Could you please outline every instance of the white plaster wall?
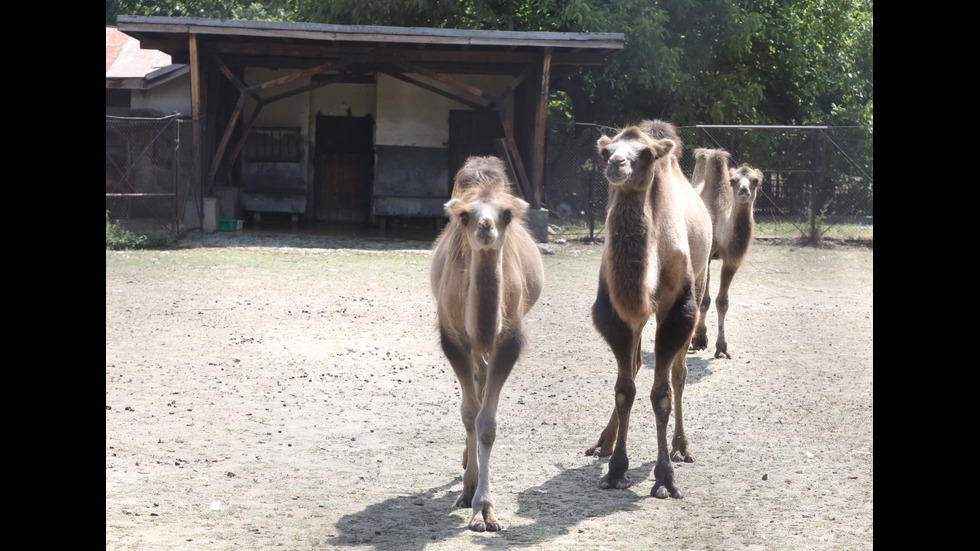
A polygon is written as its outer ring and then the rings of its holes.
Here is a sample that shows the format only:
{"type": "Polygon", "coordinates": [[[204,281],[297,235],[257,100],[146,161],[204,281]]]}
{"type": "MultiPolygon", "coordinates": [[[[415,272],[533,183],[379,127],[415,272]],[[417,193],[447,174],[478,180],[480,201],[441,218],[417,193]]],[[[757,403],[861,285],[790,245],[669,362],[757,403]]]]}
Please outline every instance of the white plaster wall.
{"type": "MultiPolygon", "coordinates": [[[[257,124],[261,126],[286,126],[299,127],[303,136],[309,136],[309,129],[308,125],[310,106],[310,93],[303,93],[266,104],[262,109],[257,124]]],[[[294,73],[295,71],[248,68],[245,72],[245,82],[249,87],[278,78],[284,77],[294,73]]],[[[290,90],[303,87],[309,84],[309,79],[307,78],[263,92],[264,97],[281,94],[290,90]]],[[[248,116],[245,121],[249,121],[256,104],[251,100],[246,100],[246,112],[248,116]]]]}
{"type": "Polygon", "coordinates": [[[190,75],[185,75],[181,77],[159,85],[149,90],[134,90],[131,97],[131,109],[136,110],[152,110],[162,115],[169,115],[175,112],[188,117],[192,116],[192,110],[190,88],[190,75]]]}
{"type": "MultiPolygon", "coordinates": [[[[376,144],[381,145],[448,148],[449,110],[470,108],[467,106],[435,93],[379,73],[377,80],[377,121],[376,144]]],[[[507,77],[475,75],[451,75],[454,79],[493,93],[498,93],[504,89],[511,79],[507,77]]]]}
{"type": "MultiPolygon", "coordinates": [[[[311,104],[311,115],[340,116],[346,116],[349,108],[353,117],[369,115],[376,119],[377,111],[377,86],[373,84],[333,84],[312,91],[311,104]]],[[[312,120],[310,124],[316,124],[312,120]]]]}

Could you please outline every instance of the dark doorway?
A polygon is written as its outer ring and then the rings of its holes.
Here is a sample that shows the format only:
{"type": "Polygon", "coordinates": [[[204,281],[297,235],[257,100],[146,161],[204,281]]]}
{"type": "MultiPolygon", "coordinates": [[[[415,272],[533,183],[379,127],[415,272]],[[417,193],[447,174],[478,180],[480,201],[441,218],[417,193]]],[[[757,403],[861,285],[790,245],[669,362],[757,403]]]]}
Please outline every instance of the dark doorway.
{"type": "Polygon", "coordinates": [[[498,113],[494,111],[484,110],[451,110],[449,120],[449,142],[448,146],[449,170],[448,194],[451,194],[453,180],[457,172],[463,165],[469,156],[499,155],[495,141],[505,137],[498,113]]]}
{"type": "Polygon", "coordinates": [[[374,162],[373,136],[374,122],[372,116],[356,117],[326,116],[318,115],[317,120],[315,169],[316,191],[316,220],[324,222],[364,223],[370,219],[370,204],[374,162]]]}

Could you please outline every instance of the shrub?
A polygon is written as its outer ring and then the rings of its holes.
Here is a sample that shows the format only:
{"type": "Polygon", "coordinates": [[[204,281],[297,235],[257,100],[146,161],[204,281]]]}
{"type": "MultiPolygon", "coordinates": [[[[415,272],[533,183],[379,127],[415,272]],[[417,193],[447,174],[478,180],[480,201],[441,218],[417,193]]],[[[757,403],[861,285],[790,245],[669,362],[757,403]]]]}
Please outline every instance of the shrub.
{"type": "Polygon", "coordinates": [[[169,248],[173,246],[175,241],[174,237],[169,231],[158,231],[145,234],[140,234],[129,231],[120,224],[111,220],[107,209],[106,214],[106,250],[151,249],[169,248]]]}

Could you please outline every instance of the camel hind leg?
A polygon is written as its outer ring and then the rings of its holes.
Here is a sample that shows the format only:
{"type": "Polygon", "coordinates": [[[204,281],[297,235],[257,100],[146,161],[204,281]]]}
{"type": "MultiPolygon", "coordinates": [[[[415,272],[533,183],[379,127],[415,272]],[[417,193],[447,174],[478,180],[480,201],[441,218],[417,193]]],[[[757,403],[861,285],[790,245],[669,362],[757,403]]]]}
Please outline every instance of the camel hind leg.
{"type": "Polygon", "coordinates": [[[731,359],[728,349],[725,333],[725,319],[729,305],[729,288],[736,272],[739,266],[725,262],[722,267],[722,273],[720,281],[720,286],[715,301],[718,318],[718,334],[716,342],[716,347],[715,358],[722,358],[731,359]]]}
{"type": "Polygon", "coordinates": [[[690,348],[691,351],[707,350],[708,344],[707,329],[705,320],[711,303],[710,291],[708,285],[710,281],[710,259],[708,264],[705,268],[704,280],[702,293],[697,293],[701,296],[700,303],[700,314],[698,318],[698,324],[691,341],[690,348]]]}
{"type": "Polygon", "coordinates": [[[675,418],[674,423],[674,432],[671,449],[671,460],[675,462],[684,462],[691,463],[696,460],[691,452],[689,443],[684,430],[682,399],[688,371],[686,363],[686,352],[682,350],[675,358],[671,370],[675,418]]]}

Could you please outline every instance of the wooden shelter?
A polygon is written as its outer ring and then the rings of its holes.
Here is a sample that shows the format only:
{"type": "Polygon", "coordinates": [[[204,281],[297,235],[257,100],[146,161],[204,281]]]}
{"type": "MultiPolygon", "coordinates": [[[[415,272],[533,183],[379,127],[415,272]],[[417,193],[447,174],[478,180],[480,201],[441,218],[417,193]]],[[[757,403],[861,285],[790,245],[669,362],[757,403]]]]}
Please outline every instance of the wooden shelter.
{"type": "Polygon", "coordinates": [[[117,29],[139,40],[141,48],[160,50],[191,69],[192,118],[198,125],[195,145],[203,162],[202,177],[207,194],[225,197],[222,210],[289,212],[322,221],[363,221],[390,216],[440,216],[455,171],[470,154],[494,154],[504,157],[512,168],[519,191],[535,209],[541,206],[547,104],[550,82],[590,66],[601,65],[609,54],[624,48],[623,34],[478,31],[438,29],[120,16],[117,29]]]}

